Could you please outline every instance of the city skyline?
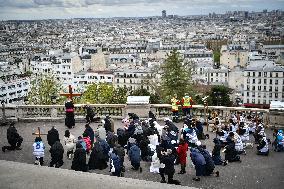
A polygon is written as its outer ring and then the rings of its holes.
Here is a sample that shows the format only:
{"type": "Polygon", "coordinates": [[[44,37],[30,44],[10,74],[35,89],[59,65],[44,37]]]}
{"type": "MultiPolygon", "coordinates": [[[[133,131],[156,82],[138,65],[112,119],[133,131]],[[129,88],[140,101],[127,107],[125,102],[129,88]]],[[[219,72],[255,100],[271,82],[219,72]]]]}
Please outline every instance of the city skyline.
{"type": "Polygon", "coordinates": [[[178,1],[170,0],[23,0],[0,0],[0,20],[27,20],[50,19],[88,18],[99,18],[122,17],[133,17],[156,16],[161,16],[161,11],[166,10],[168,14],[173,14],[182,16],[191,15],[205,15],[213,12],[218,13],[224,13],[227,11],[261,11],[264,9],[270,10],[283,9],[284,5],[284,0],[272,0],[268,1],[264,0],[191,0],[176,0],[178,1]]]}

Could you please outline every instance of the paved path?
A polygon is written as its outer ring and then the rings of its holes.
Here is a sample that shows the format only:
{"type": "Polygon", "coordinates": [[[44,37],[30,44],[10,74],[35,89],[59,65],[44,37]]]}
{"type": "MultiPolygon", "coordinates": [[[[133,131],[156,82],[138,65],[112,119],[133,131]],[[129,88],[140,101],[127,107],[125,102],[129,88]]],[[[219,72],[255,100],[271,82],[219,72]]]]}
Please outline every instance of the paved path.
{"type": "MultiPolygon", "coordinates": [[[[220,178],[212,177],[202,177],[200,182],[196,182],[192,181],[195,171],[193,167],[188,164],[187,169],[186,167],[187,173],[184,175],[175,174],[174,178],[180,180],[182,185],[200,188],[235,188],[251,188],[276,189],[284,187],[284,153],[277,153],[272,150],[268,157],[258,156],[256,154],[256,148],[252,149],[247,149],[247,155],[241,155],[242,163],[231,163],[227,166],[217,166],[216,169],[220,171],[220,178]]],[[[0,152],[0,159],[5,160],[28,163],[29,164],[34,164],[34,158],[32,154],[32,145],[35,137],[30,134],[39,126],[42,128],[42,132],[45,133],[54,125],[59,131],[61,140],[62,142],[65,129],[64,123],[56,122],[34,122],[32,123],[17,123],[16,126],[20,134],[23,136],[24,140],[21,151],[0,152]]],[[[125,177],[143,180],[159,182],[161,177],[157,174],[153,174],[149,172],[150,163],[146,162],[142,162],[143,172],[141,173],[131,170],[130,162],[125,157],[125,162],[126,168],[125,177]]],[[[0,127],[0,146],[7,144],[6,135],[7,127],[0,127]]],[[[81,135],[84,130],[84,123],[78,123],[75,128],[71,130],[71,133],[77,136],[81,135]]],[[[202,143],[206,144],[210,152],[213,148],[213,144],[212,140],[214,136],[214,133],[210,133],[210,140],[202,141],[202,143]]],[[[45,159],[46,164],[50,162],[49,147],[46,140],[46,136],[44,136],[43,140],[47,147],[45,159]]],[[[70,169],[71,165],[71,160],[67,160],[64,155],[64,162],[63,169],[70,169]]],[[[100,171],[98,170],[92,171],[100,174],[109,175],[108,169],[100,171]]],[[[120,121],[115,122],[116,127],[122,127],[120,121]]],[[[273,132],[267,130],[270,139],[273,132]]],[[[180,166],[176,166],[176,173],[180,170],[180,166]]],[[[92,128],[97,128],[97,124],[92,124],[92,128]]],[[[181,123],[177,125],[181,128],[181,123]]],[[[4,171],[0,168],[0,173],[4,171]]]]}
{"type": "Polygon", "coordinates": [[[71,170],[51,168],[49,167],[36,167],[32,165],[23,163],[0,160],[0,188],[3,189],[7,188],[20,189],[26,188],[27,189],[62,189],[66,188],[71,189],[78,189],[80,188],[85,189],[89,188],[108,189],[175,189],[194,189],[193,187],[189,187],[172,185],[162,184],[157,182],[147,181],[129,178],[123,178],[113,177],[101,174],[89,173],[78,172],[71,170]]]}

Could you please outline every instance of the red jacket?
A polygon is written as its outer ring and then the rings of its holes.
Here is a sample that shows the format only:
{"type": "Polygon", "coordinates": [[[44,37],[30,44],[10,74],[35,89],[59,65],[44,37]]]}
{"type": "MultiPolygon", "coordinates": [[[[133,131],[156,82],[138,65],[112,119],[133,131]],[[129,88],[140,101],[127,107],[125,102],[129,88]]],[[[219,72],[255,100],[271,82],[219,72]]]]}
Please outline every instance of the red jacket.
{"type": "Polygon", "coordinates": [[[186,164],[187,156],[188,144],[186,143],[182,144],[179,144],[178,148],[177,149],[178,156],[181,164],[186,164]]]}

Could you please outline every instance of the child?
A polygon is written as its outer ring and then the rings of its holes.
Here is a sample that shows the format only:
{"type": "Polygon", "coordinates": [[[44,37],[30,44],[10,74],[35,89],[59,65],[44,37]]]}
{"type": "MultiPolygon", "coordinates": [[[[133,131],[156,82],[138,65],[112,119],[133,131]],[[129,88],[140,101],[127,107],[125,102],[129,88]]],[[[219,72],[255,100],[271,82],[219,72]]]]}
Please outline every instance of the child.
{"type": "Polygon", "coordinates": [[[181,166],[181,172],[180,170],[179,174],[184,174],[186,173],[185,166],[186,168],[186,163],[187,155],[188,145],[185,141],[184,139],[180,139],[180,143],[177,149],[177,152],[178,156],[181,166]]]}
{"type": "Polygon", "coordinates": [[[36,137],[35,141],[33,145],[33,154],[35,157],[36,158],[35,165],[38,165],[40,162],[41,167],[42,166],[44,161],[43,161],[45,146],[42,141],[41,137],[36,137]]]}
{"type": "Polygon", "coordinates": [[[72,134],[71,135],[69,130],[66,130],[65,133],[64,138],[64,142],[67,149],[67,155],[68,159],[71,159],[75,146],[76,143],[75,138],[72,134]]]}

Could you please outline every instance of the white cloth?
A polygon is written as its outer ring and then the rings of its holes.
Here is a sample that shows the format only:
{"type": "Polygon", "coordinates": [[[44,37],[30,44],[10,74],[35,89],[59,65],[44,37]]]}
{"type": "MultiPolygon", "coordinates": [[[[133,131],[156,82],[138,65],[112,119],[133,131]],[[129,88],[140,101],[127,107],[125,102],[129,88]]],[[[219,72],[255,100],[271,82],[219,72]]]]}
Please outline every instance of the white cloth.
{"type": "Polygon", "coordinates": [[[236,133],[234,133],[234,137],[236,140],[235,147],[236,151],[239,151],[240,152],[244,150],[242,140],[240,136],[236,133]]]}
{"type": "Polygon", "coordinates": [[[98,135],[100,139],[105,140],[106,138],[106,131],[104,127],[102,126],[100,126],[97,130],[97,135],[98,135]]]}
{"type": "Polygon", "coordinates": [[[265,144],[266,143],[264,147],[258,151],[260,151],[260,152],[264,153],[268,152],[269,149],[268,144],[266,137],[263,137],[262,140],[264,140],[265,144]]]}
{"type": "Polygon", "coordinates": [[[35,142],[33,145],[33,155],[39,158],[42,157],[44,157],[45,144],[44,146],[43,142],[35,142]]]}
{"type": "Polygon", "coordinates": [[[64,142],[67,149],[67,151],[73,151],[75,147],[76,143],[76,139],[75,138],[71,133],[69,137],[64,137],[64,142]]]}
{"type": "Polygon", "coordinates": [[[150,142],[151,145],[155,146],[159,145],[158,139],[158,135],[156,134],[148,136],[148,138],[150,142]]]}
{"type": "Polygon", "coordinates": [[[249,140],[249,129],[247,125],[245,124],[244,128],[242,128],[246,130],[244,134],[241,136],[242,142],[250,141],[249,140]]]}
{"type": "Polygon", "coordinates": [[[152,157],[152,160],[150,168],[150,172],[153,173],[159,173],[159,168],[161,168],[161,166],[159,158],[158,159],[157,154],[156,151],[152,157]]]}

